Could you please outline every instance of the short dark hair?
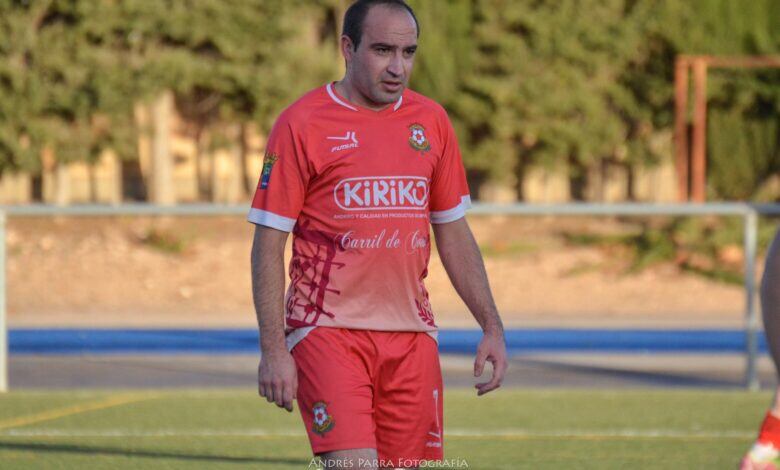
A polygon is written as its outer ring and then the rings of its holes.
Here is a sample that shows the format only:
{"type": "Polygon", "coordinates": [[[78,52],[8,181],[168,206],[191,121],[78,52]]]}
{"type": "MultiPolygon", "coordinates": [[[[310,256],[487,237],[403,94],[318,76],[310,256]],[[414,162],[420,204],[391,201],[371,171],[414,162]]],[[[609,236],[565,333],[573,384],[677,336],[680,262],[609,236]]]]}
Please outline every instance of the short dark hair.
{"type": "Polygon", "coordinates": [[[384,5],[393,8],[404,9],[410,14],[414,20],[417,32],[417,38],[420,34],[420,26],[412,8],[403,0],[356,0],[346,11],[344,17],[342,35],[349,37],[353,44],[355,50],[357,49],[362,37],[364,21],[371,7],[378,5],[384,5]]]}

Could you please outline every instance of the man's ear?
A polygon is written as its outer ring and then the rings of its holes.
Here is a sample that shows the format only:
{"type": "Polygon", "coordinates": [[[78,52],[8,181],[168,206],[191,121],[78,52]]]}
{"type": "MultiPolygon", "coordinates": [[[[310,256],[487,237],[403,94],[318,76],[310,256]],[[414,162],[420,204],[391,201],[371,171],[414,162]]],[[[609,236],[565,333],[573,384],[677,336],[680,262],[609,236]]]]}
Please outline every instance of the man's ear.
{"type": "Polygon", "coordinates": [[[355,52],[355,49],[352,40],[348,36],[344,35],[341,38],[341,51],[347,63],[351,62],[353,56],[355,52]]]}

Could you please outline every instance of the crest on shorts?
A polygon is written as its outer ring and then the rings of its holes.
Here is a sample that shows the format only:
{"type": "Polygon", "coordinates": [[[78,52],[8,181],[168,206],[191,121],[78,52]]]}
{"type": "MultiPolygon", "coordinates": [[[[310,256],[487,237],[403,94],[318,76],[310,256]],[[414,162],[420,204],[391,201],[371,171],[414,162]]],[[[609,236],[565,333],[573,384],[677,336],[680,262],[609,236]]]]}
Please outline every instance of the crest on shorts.
{"type": "Polygon", "coordinates": [[[267,152],[264,157],[262,170],[261,175],[260,189],[266,189],[270,180],[272,169],[274,165],[278,160],[278,155],[274,153],[267,152]]]}
{"type": "Polygon", "coordinates": [[[312,431],[322,436],[333,428],[335,423],[333,417],[327,412],[327,403],[320,401],[315,403],[314,404],[312,409],[313,415],[313,420],[312,431]]]}
{"type": "Polygon", "coordinates": [[[415,123],[409,126],[410,133],[409,142],[411,147],[416,150],[425,152],[430,150],[431,146],[430,143],[425,134],[425,128],[421,124],[415,123]]]}

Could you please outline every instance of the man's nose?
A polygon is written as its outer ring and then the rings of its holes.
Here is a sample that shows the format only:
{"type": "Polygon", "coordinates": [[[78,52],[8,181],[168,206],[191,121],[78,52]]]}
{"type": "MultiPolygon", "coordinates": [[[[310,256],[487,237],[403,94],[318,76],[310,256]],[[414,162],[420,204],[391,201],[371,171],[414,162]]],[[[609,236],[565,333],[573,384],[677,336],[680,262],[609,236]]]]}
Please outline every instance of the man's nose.
{"type": "Polygon", "coordinates": [[[396,76],[402,76],[404,71],[403,64],[403,59],[400,53],[394,53],[388,65],[387,70],[391,75],[396,76]]]}

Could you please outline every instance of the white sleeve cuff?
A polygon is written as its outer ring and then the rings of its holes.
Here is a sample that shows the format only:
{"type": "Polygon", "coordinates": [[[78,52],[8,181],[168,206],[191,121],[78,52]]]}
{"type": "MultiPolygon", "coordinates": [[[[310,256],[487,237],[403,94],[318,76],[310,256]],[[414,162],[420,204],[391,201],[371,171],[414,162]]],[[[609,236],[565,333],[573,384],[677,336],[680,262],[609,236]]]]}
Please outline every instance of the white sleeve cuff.
{"type": "Polygon", "coordinates": [[[471,202],[470,195],[461,196],[461,202],[456,206],[450,209],[443,211],[431,211],[430,214],[431,224],[439,224],[448,223],[459,219],[465,216],[466,210],[471,207],[471,202]]]}
{"type": "Polygon", "coordinates": [[[287,232],[291,232],[295,226],[296,220],[291,218],[281,216],[271,212],[259,209],[253,208],[249,211],[247,219],[250,222],[256,224],[270,227],[279,230],[287,232]]]}

